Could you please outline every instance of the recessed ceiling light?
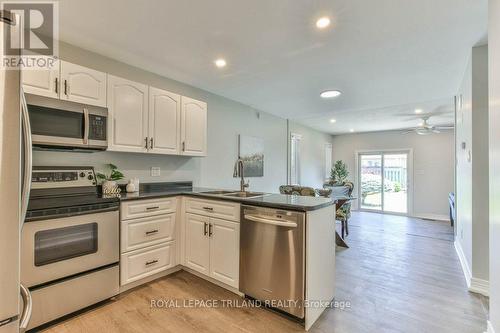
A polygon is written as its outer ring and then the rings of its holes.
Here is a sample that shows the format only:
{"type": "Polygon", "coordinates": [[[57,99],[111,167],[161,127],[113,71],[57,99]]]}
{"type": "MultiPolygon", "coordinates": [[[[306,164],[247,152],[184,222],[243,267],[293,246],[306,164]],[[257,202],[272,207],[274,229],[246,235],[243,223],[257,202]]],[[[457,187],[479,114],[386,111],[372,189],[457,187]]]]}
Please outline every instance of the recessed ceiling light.
{"type": "Polygon", "coordinates": [[[415,109],[415,114],[420,114],[424,111],[422,109],[415,109]]]}
{"type": "Polygon", "coordinates": [[[316,22],[316,27],[319,29],[323,29],[329,26],[331,22],[329,18],[327,17],[320,17],[316,22]]]}
{"type": "Polygon", "coordinates": [[[227,64],[225,59],[219,58],[221,59],[218,59],[214,61],[215,65],[219,68],[222,68],[226,66],[226,64],[227,64]]]}
{"type": "Polygon", "coordinates": [[[325,98],[333,98],[337,97],[341,95],[341,92],[337,90],[329,90],[321,92],[320,97],[325,98]]]}
{"type": "Polygon", "coordinates": [[[332,119],[334,118],[330,119],[331,124],[332,123],[335,123],[336,121],[336,119],[332,119]]]}
{"type": "Polygon", "coordinates": [[[353,129],[348,130],[352,133],[353,131],[354,133],[354,129],[353,129]]]}

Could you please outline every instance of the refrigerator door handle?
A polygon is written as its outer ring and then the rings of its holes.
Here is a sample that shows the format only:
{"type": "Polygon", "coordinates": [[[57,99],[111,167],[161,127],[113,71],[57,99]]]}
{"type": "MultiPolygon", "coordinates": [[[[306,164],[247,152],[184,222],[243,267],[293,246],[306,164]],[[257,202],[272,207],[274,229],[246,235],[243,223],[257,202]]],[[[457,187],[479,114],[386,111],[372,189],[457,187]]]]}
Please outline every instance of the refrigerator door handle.
{"type": "Polygon", "coordinates": [[[31,129],[29,117],[28,109],[25,97],[24,92],[21,87],[21,98],[22,122],[24,145],[24,161],[23,180],[23,184],[21,202],[21,218],[20,222],[22,227],[26,216],[31,186],[32,168],[32,144],[31,129]]]}
{"type": "Polygon", "coordinates": [[[23,301],[23,309],[21,317],[19,323],[20,321],[19,331],[20,333],[24,333],[26,330],[30,321],[32,312],[32,298],[29,289],[25,287],[25,286],[21,284],[20,287],[21,294],[23,301]]]}

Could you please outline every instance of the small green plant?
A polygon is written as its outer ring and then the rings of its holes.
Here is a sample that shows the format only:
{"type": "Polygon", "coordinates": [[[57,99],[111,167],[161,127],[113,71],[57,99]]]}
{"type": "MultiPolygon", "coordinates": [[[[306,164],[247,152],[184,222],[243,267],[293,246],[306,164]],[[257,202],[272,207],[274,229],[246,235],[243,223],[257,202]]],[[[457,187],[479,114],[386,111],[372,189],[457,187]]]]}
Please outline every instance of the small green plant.
{"type": "Polygon", "coordinates": [[[116,181],[120,180],[124,178],[124,174],[120,171],[118,169],[116,165],[109,163],[111,164],[107,164],[108,169],[109,167],[110,172],[107,174],[101,173],[97,173],[96,176],[101,182],[104,181],[116,181]]]}
{"type": "Polygon", "coordinates": [[[343,184],[347,179],[349,175],[349,173],[347,169],[347,165],[341,160],[339,160],[335,162],[334,166],[331,170],[331,174],[330,176],[332,181],[337,184],[343,184]]]}
{"type": "Polygon", "coordinates": [[[394,191],[396,192],[400,192],[401,190],[401,184],[398,182],[397,181],[394,185],[394,191]]]}

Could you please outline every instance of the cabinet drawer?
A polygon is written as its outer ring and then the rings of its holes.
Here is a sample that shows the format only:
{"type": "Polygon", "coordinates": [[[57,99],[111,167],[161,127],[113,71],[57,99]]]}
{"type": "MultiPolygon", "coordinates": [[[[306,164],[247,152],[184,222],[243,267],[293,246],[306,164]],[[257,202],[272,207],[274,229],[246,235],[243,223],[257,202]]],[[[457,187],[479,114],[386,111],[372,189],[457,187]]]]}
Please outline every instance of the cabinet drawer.
{"type": "Polygon", "coordinates": [[[133,282],[158,273],[173,267],[175,266],[175,242],[170,242],[126,253],[121,255],[120,266],[120,281],[122,286],[131,282],[133,282]]]}
{"type": "Polygon", "coordinates": [[[167,214],[175,212],[176,208],[176,200],[175,196],[170,198],[153,199],[143,200],[138,200],[123,202],[121,205],[121,220],[125,220],[137,218],[144,217],[154,216],[167,214]]]}
{"type": "Polygon", "coordinates": [[[240,218],[240,205],[236,203],[222,201],[208,200],[193,198],[187,198],[185,208],[186,206],[186,212],[191,213],[213,217],[239,222],[240,218]]]}
{"type": "Polygon", "coordinates": [[[175,237],[175,226],[176,214],[172,212],[171,214],[121,221],[121,253],[123,253],[145,247],[173,240],[175,237]]]}

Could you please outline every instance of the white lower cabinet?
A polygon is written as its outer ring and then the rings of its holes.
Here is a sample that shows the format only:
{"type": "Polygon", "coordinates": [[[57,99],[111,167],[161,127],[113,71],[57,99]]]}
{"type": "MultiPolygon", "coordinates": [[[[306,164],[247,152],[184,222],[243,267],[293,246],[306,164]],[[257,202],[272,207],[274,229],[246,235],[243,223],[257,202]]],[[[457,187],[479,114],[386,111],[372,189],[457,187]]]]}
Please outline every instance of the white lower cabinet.
{"type": "Polygon", "coordinates": [[[178,265],[177,254],[176,232],[179,228],[176,224],[176,197],[168,198],[127,201],[121,203],[120,240],[120,285],[124,286],[167,270],[178,265]]]}
{"type": "Polygon", "coordinates": [[[209,222],[210,218],[208,217],[189,213],[185,215],[185,230],[186,234],[185,251],[185,265],[190,268],[206,275],[209,275],[209,263],[210,257],[209,252],[210,240],[208,236],[209,222]]]}
{"type": "Polygon", "coordinates": [[[174,239],[176,218],[175,213],[170,214],[123,221],[121,223],[122,232],[121,233],[121,244],[122,253],[157,244],[164,242],[172,241],[174,239]]]}
{"type": "Polygon", "coordinates": [[[210,250],[210,277],[211,277],[233,287],[238,288],[239,284],[239,238],[240,224],[238,223],[222,220],[223,219],[210,218],[211,229],[210,250]]]}
{"type": "Polygon", "coordinates": [[[175,244],[174,241],[126,253],[121,255],[120,265],[121,271],[120,275],[121,285],[124,285],[136,281],[161,272],[175,266],[175,244]]]}
{"type": "Polygon", "coordinates": [[[194,270],[235,288],[239,288],[239,233],[240,227],[239,223],[211,217],[187,213],[185,216],[185,265],[194,270]]]}

